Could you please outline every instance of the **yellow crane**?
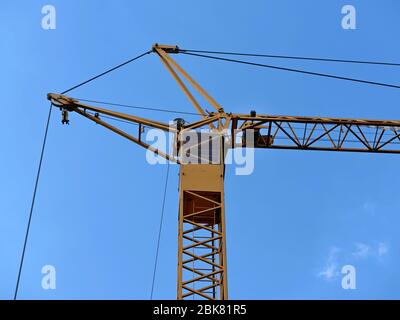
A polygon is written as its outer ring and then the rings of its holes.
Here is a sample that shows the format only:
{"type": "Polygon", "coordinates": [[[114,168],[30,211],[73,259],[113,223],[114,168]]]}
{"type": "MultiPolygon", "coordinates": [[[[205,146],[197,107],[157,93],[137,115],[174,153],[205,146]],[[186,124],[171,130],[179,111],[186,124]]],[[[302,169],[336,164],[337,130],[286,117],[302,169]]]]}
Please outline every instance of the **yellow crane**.
{"type": "Polygon", "coordinates": [[[86,104],[65,95],[50,93],[48,99],[62,110],[62,122],[68,123],[68,112],[75,112],[170,161],[180,164],[178,239],[177,298],[222,299],[228,299],[228,289],[226,243],[224,191],[225,157],[229,148],[251,148],[381,153],[400,153],[400,120],[376,120],[291,116],[260,115],[253,111],[248,114],[238,114],[226,112],[217,101],[206,92],[171,56],[180,52],[177,46],[155,44],[152,49],[178,84],[198,113],[201,120],[186,124],[182,119],[176,119],[174,125],[105,109],[86,104]],[[175,150],[172,154],[148,144],[143,139],[143,131],[151,128],[174,134],[175,150]],[[108,116],[137,124],[138,130],[136,135],[117,128],[106,121],[108,116]],[[215,110],[209,113],[201,106],[192,93],[193,89],[204,98],[215,110]],[[185,145],[188,135],[206,131],[210,133],[189,146],[185,145]],[[201,148],[206,151],[205,155],[197,150],[201,148]]]}

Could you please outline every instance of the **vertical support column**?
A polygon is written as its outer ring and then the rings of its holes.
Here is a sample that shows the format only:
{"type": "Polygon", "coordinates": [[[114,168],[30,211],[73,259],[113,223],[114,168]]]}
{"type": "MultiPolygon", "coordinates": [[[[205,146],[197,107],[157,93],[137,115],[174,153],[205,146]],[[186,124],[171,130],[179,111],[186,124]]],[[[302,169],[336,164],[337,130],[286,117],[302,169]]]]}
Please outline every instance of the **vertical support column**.
{"type": "Polygon", "coordinates": [[[180,191],[179,192],[179,203],[178,224],[178,256],[177,277],[177,297],[178,301],[183,299],[182,294],[182,259],[183,253],[182,255],[183,237],[183,192],[181,191],[181,187],[179,187],[180,191]]]}
{"type": "Polygon", "coordinates": [[[227,284],[225,223],[224,208],[224,164],[213,165],[209,164],[187,164],[181,165],[180,178],[179,229],[178,234],[178,299],[228,299],[227,284]]]}

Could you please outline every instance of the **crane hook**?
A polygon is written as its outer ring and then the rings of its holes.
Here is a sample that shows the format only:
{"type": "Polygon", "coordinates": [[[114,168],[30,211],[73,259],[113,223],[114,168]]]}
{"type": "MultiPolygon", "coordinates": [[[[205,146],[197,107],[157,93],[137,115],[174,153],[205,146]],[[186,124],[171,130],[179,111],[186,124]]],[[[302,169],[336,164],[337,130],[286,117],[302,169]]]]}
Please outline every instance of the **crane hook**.
{"type": "Polygon", "coordinates": [[[66,124],[69,125],[68,111],[64,109],[63,111],[62,109],[62,124],[66,124]]]}

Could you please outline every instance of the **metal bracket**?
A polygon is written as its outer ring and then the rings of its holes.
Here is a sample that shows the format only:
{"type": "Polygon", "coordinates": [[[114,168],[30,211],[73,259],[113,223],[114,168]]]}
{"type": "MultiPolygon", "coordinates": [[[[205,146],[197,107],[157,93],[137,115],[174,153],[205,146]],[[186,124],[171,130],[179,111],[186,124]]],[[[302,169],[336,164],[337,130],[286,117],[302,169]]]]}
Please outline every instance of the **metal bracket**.
{"type": "Polygon", "coordinates": [[[171,45],[164,45],[156,43],[152,46],[152,51],[155,52],[156,52],[156,48],[160,49],[167,53],[171,53],[175,54],[179,53],[179,48],[176,44],[175,46],[171,45]]]}

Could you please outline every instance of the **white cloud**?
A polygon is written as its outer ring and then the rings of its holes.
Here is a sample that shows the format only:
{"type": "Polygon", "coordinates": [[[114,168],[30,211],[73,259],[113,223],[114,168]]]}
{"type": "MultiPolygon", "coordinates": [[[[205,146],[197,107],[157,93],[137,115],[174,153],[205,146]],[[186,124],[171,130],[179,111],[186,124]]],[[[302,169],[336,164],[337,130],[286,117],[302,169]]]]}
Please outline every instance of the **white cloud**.
{"type": "Polygon", "coordinates": [[[340,249],[336,247],[331,247],[330,250],[327,262],[323,270],[318,273],[318,277],[321,277],[327,279],[325,280],[330,280],[335,278],[339,275],[338,262],[338,254],[340,250],[340,249]]]}
{"type": "Polygon", "coordinates": [[[389,248],[387,243],[383,242],[380,242],[375,245],[370,245],[363,243],[357,243],[355,244],[356,248],[356,250],[352,252],[352,256],[360,259],[373,257],[371,258],[381,258],[386,255],[389,251],[389,248]]]}
{"type": "Polygon", "coordinates": [[[352,254],[354,257],[359,258],[365,258],[371,254],[372,252],[372,250],[370,246],[366,244],[362,243],[356,243],[356,249],[352,254]]]}
{"type": "Polygon", "coordinates": [[[368,259],[372,258],[375,259],[380,260],[389,253],[389,245],[385,242],[379,242],[375,244],[371,245],[361,242],[357,242],[355,245],[355,250],[351,251],[347,249],[348,250],[343,250],[337,247],[330,247],[329,254],[323,269],[317,273],[317,276],[324,279],[328,281],[336,279],[341,275],[341,269],[345,264],[352,263],[352,260],[361,259],[368,259]]]}

